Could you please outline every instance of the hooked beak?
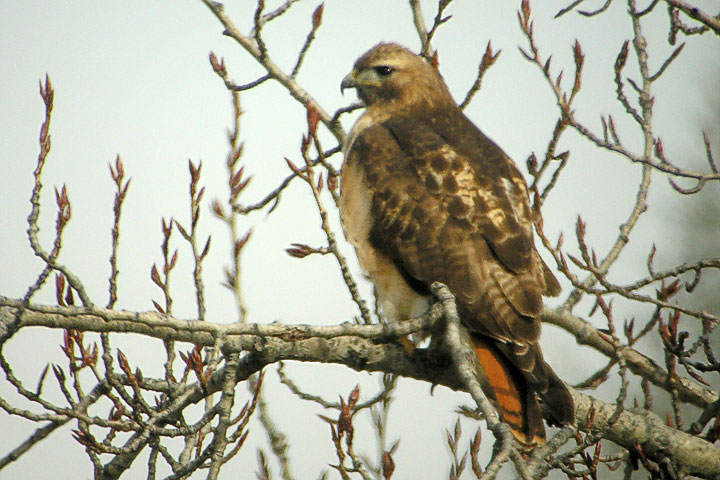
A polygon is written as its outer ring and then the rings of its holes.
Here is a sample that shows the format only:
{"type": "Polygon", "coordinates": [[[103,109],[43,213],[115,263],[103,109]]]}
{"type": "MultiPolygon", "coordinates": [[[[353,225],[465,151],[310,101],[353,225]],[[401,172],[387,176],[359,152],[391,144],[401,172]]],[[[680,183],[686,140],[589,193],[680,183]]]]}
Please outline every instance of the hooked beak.
{"type": "Polygon", "coordinates": [[[351,72],[351,73],[344,77],[342,81],[340,86],[341,92],[341,94],[345,92],[343,91],[348,88],[356,88],[357,84],[354,78],[354,72],[351,72]]]}

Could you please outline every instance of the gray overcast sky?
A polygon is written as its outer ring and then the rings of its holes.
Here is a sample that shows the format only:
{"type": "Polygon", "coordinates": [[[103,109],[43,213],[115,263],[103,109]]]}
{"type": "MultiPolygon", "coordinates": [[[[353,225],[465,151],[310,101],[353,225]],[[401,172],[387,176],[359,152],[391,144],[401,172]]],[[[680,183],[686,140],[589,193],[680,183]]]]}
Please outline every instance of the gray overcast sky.
{"type": "MultiPolygon", "coordinates": [[[[0,295],[21,297],[41,267],[28,246],[25,229],[43,107],[36,83],[48,72],[55,88],[51,151],[44,176],[41,240],[49,245],[55,220],[53,186],[67,184],[74,216],[67,229],[61,261],[82,278],[97,304],[106,304],[112,191],[107,164],[120,154],[133,180],[125,207],[121,233],[119,309],[149,310],[161,294],[149,279],[150,265],[160,261],[160,218],[174,217],[188,223],[187,160],[204,161],[202,182],[207,188],[202,211],[202,232],[213,235],[212,253],[205,266],[209,320],[229,323],[237,318],[231,294],[221,287],[223,265],[228,264],[226,233],[209,211],[209,200],[225,197],[225,130],[231,122],[229,95],[208,65],[209,50],[224,57],[231,77],[242,84],[263,72],[241,48],[221,35],[220,25],[200,1],[159,0],[112,2],[85,1],[65,2],[28,1],[0,3],[0,191],[4,192],[0,214],[0,295]]],[[[454,18],[435,38],[442,72],[458,101],[470,85],[488,39],[502,53],[466,114],[522,166],[530,152],[544,153],[556,116],[552,94],[537,70],[522,60],[516,46],[525,44],[515,17],[519,3],[458,0],[447,10],[454,18]]],[[[290,243],[324,244],[318,216],[307,190],[296,181],[273,214],[256,213],[246,220],[256,231],[244,255],[244,284],[251,321],[330,324],[349,320],[356,313],[330,257],[314,256],[299,262],[283,253],[290,243]]],[[[298,80],[330,111],[354,101],[351,93],[341,97],[338,84],[360,54],[381,40],[397,41],[417,50],[419,45],[406,1],[326,1],[323,24],[298,80]]],[[[611,67],[622,43],[632,32],[620,1],[601,17],[582,20],[576,15],[551,20],[564,2],[537,2],[533,2],[538,43],[545,57],[552,52],[555,72],[563,67],[568,82],[573,70],[571,46],[577,37],[587,55],[584,87],[576,106],[582,119],[599,130],[599,113],[612,112],[631,146],[639,147],[637,133],[614,100],[611,67]]],[[[640,169],[587,147],[571,135],[563,148],[572,150],[572,162],[544,212],[546,232],[554,240],[562,229],[570,239],[578,213],[591,222],[588,235],[601,252],[611,244],[635,194],[640,169]]],[[[304,111],[276,84],[271,83],[242,96],[246,171],[255,177],[243,198],[248,204],[261,197],[289,173],[283,157],[300,162],[298,148],[304,127],[304,111]]],[[[399,478],[434,478],[447,474],[443,429],[454,422],[453,406],[469,400],[440,388],[430,397],[428,386],[402,381],[389,438],[403,437],[396,459],[399,478]],[[440,457],[429,465],[416,458],[440,457]]],[[[680,157],[702,146],[695,120],[703,116],[704,97],[717,81],[717,41],[691,38],[687,49],[658,88],[657,122],[668,153],[680,157]]],[[[267,390],[278,423],[290,429],[291,452],[298,478],[313,478],[333,456],[325,424],[301,403],[282,409],[283,402],[293,402],[281,385],[269,384],[267,390]]],[[[51,447],[27,454],[5,478],[87,478],[92,474],[80,448],[72,445],[67,428],[53,437],[51,447]]],[[[310,25],[310,15],[319,2],[304,1],[267,29],[265,37],[272,57],[288,70],[310,25]]],[[[47,361],[60,362],[59,333],[35,331],[15,339],[7,349],[32,386],[47,361]]],[[[339,367],[322,367],[323,383],[316,382],[317,370],[295,365],[288,369],[302,386],[330,397],[347,394],[358,381],[367,397],[377,388],[376,378],[339,367]]],[[[568,363],[568,351],[579,351],[568,336],[548,333],[544,343],[548,360],[570,383],[593,371],[568,363]]],[[[176,315],[184,319],[196,316],[186,247],[175,237],[182,261],[175,275],[176,315]]],[[[157,343],[126,339],[118,342],[135,364],[147,363],[146,376],[160,370],[161,349],[157,343]]],[[[668,55],[666,13],[660,9],[648,23],[647,35],[655,68],[668,55]]],[[[0,413],[4,434],[0,440],[0,455],[16,445],[30,432],[27,424],[0,413]]],[[[254,2],[240,1],[226,7],[243,31],[248,31],[254,2]]],[[[629,263],[625,274],[640,273],[651,240],[647,237],[628,249],[641,260],[629,263]]],[[[257,428],[253,446],[247,446],[240,458],[254,466],[254,445],[265,441],[257,428]]],[[[53,288],[46,288],[35,300],[53,303],[53,288]]],[[[430,23],[435,12],[434,2],[424,2],[426,22],[430,23]]],[[[641,225],[647,235],[657,231],[660,219],[641,225]]],[[[667,183],[662,179],[652,195],[664,196],[667,183]]],[[[12,395],[6,383],[0,383],[0,396],[12,395]]],[[[348,129],[354,117],[346,116],[342,124],[348,129]]]]}

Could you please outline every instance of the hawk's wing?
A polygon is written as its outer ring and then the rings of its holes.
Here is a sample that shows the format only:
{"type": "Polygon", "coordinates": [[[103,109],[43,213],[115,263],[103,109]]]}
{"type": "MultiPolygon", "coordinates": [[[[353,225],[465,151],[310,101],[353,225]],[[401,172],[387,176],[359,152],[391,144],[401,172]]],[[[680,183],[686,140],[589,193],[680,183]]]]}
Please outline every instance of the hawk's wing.
{"type": "Polygon", "coordinates": [[[370,242],[377,251],[391,259],[399,269],[417,281],[427,285],[435,281],[445,283],[456,296],[460,308],[471,315],[463,315],[467,328],[505,342],[520,344],[535,343],[539,334],[539,323],[535,318],[542,306],[541,295],[556,293],[560,286],[535,251],[532,235],[533,214],[529,205],[525,184],[520,174],[502,150],[478,131],[465,117],[438,116],[425,122],[402,116],[364,129],[354,141],[348,154],[347,162],[361,168],[372,192],[370,242]]]}

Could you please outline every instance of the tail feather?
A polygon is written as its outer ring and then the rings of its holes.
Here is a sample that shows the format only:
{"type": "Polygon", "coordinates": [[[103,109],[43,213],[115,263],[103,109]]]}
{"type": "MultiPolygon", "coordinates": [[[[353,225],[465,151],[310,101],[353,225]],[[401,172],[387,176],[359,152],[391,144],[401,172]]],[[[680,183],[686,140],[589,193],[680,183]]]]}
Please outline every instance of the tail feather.
{"type": "Polygon", "coordinates": [[[548,389],[540,394],[540,398],[547,407],[546,412],[546,417],[548,424],[555,426],[561,426],[573,424],[575,422],[574,415],[574,402],[570,393],[567,387],[559,378],[552,369],[548,368],[548,389]]]}
{"type": "Polygon", "coordinates": [[[545,432],[542,416],[539,405],[533,392],[529,390],[523,376],[513,367],[492,342],[480,335],[471,335],[473,345],[483,376],[483,386],[486,393],[496,404],[498,412],[503,422],[507,424],[516,440],[521,444],[527,447],[545,443],[545,432]]]}
{"type": "Polygon", "coordinates": [[[542,412],[537,397],[546,405],[545,413],[548,424],[554,426],[568,425],[574,423],[574,402],[567,387],[544,361],[538,347],[534,346],[532,354],[535,358],[534,367],[528,371],[523,371],[514,364],[515,357],[508,359],[506,352],[490,338],[475,334],[470,334],[482,374],[483,386],[485,392],[495,403],[502,421],[508,425],[514,437],[521,445],[530,448],[536,445],[545,443],[545,431],[542,412]]]}
{"type": "Polygon", "coordinates": [[[522,376],[529,390],[537,394],[541,400],[547,407],[545,413],[548,424],[555,426],[568,425],[574,423],[574,403],[571,395],[567,387],[544,360],[539,346],[535,344],[528,344],[520,345],[509,343],[501,343],[496,346],[513,366],[517,368],[522,376]]]}

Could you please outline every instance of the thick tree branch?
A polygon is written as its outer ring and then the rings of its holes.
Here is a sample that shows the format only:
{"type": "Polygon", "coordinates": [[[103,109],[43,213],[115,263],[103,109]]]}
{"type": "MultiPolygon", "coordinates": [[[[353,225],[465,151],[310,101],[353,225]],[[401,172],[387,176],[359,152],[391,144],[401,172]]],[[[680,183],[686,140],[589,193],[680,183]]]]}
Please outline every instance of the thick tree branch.
{"type": "Polygon", "coordinates": [[[720,449],[710,443],[696,437],[667,426],[659,417],[650,411],[638,409],[628,409],[622,412],[614,423],[609,423],[616,411],[616,405],[603,402],[593,397],[583,394],[571,389],[576,409],[576,419],[580,428],[602,432],[604,437],[632,451],[635,446],[640,446],[645,454],[659,461],[669,457],[684,469],[684,473],[712,479],[720,479],[720,449]],[[588,423],[588,418],[592,418],[591,424],[588,423]]]}
{"type": "MultiPolygon", "coordinates": [[[[276,337],[286,342],[320,338],[329,339],[348,336],[385,341],[408,335],[430,327],[441,315],[441,307],[431,308],[428,314],[420,318],[399,323],[365,325],[361,326],[350,323],[329,326],[272,324],[221,324],[177,319],[155,312],[136,312],[109,310],[97,308],[45,306],[30,304],[22,314],[18,327],[39,326],[96,332],[133,333],[163,339],[170,339],[205,346],[213,346],[216,339],[221,338],[226,342],[225,347],[235,351],[244,347],[248,341],[242,337],[276,337]]],[[[21,307],[21,300],[0,296],[0,329],[7,327],[7,319],[21,307]]]]}
{"type": "MultiPolygon", "coordinates": [[[[215,325],[209,322],[179,320],[153,313],[118,312],[100,309],[30,306],[20,316],[18,327],[42,326],[51,328],[141,334],[160,339],[189,342],[201,345],[214,345],[219,337],[224,355],[241,352],[242,356],[236,367],[236,381],[243,381],[266,365],[283,360],[342,364],[360,371],[382,371],[446,386],[455,390],[465,389],[452,362],[434,350],[418,349],[410,357],[392,339],[430,326],[440,318],[442,309],[436,306],[425,317],[391,325],[359,325],[347,324],[321,327],[304,325],[215,325]]],[[[616,411],[615,406],[578,392],[573,392],[576,404],[576,420],[580,426],[585,426],[591,404],[596,410],[592,428],[602,430],[607,438],[630,450],[640,444],[647,456],[657,459],[669,457],[688,472],[706,478],[716,478],[720,467],[720,449],[700,439],[668,427],[651,413],[626,410],[613,425],[604,424],[616,411]]],[[[207,395],[221,390],[225,380],[224,366],[210,376],[205,387],[197,384],[184,388],[171,404],[151,422],[159,426],[187,405],[200,401],[207,395]]],[[[0,297],[0,328],[5,328],[14,321],[21,301],[0,297]]],[[[132,442],[136,448],[148,442],[151,435],[147,429],[132,442]]],[[[110,470],[126,468],[131,458],[116,458],[110,470]]]]}
{"type": "MultiPolygon", "coordinates": [[[[551,323],[564,329],[574,336],[579,344],[589,346],[611,358],[615,357],[613,344],[588,322],[573,315],[567,310],[559,309],[555,310],[545,307],[539,316],[543,322],[551,323]]],[[[622,347],[622,351],[629,369],[635,374],[647,379],[657,386],[667,390],[670,383],[670,378],[667,371],[650,358],[629,347],[622,347]]],[[[703,387],[698,383],[686,378],[675,378],[673,388],[677,389],[680,399],[693,404],[701,408],[705,408],[718,400],[718,395],[708,388],[703,387]]]]}

